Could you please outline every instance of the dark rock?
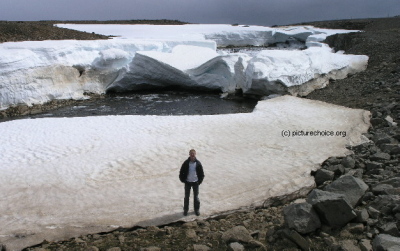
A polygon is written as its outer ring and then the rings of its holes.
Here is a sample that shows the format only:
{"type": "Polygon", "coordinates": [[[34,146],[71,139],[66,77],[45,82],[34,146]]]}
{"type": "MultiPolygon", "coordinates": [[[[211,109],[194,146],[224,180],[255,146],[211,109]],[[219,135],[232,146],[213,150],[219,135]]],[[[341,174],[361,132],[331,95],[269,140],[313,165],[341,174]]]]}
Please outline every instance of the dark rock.
{"type": "Polygon", "coordinates": [[[384,234],[380,234],[376,236],[373,241],[373,250],[376,251],[381,251],[400,250],[400,238],[394,237],[390,235],[384,234]]]}
{"type": "Polygon", "coordinates": [[[384,144],[381,146],[381,150],[386,153],[393,154],[399,154],[400,152],[400,145],[398,144],[384,144]]]}
{"type": "Polygon", "coordinates": [[[286,224],[289,228],[293,229],[300,233],[304,234],[312,232],[321,227],[321,223],[317,214],[310,203],[299,203],[297,204],[292,204],[284,208],[283,213],[284,211],[284,216],[286,224]]]}
{"type": "Polygon", "coordinates": [[[391,178],[387,180],[381,182],[381,184],[388,184],[396,188],[400,188],[400,177],[393,177],[395,178],[391,178]]]}
{"type": "Polygon", "coordinates": [[[350,223],[345,226],[344,230],[349,232],[350,233],[355,234],[359,234],[363,233],[364,229],[364,225],[361,223],[350,223]]]}
{"type": "Polygon", "coordinates": [[[316,171],[315,176],[315,181],[318,186],[322,184],[327,181],[332,181],[334,177],[335,173],[332,171],[324,169],[320,169],[316,171]]]}
{"type": "Polygon", "coordinates": [[[400,233],[398,228],[397,227],[396,223],[392,222],[385,224],[378,228],[380,229],[382,233],[391,235],[392,236],[396,237],[400,237],[400,233]]]}
{"type": "Polygon", "coordinates": [[[381,118],[372,118],[370,121],[371,125],[374,127],[379,127],[386,124],[387,123],[386,120],[385,120],[381,118]]]}
{"type": "Polygon", "coordinates": [[[356,215],[351,206],[344,195],[315,189],[307,196],[307,202],[311,204],[319,215],[321,220],[330,226],[335,227],[341,227],[348,223],[351,220],[356,217],[356,215]]]}
{"type": "Polygon", "coordinates": [[[308,251],[310,248],[310,246],[307,240],[303,238],[300,234],[293,230],[285,229],[282,232],[282,236],[292,241],[297,245],[303,250],[307,250],[308,251]]]}
{"type": "Polygon", "coordinates": [[[342,176],[342,177],[336,180],[330,184],[326,186],[324,190],[327,191],[331,192],[345,195],[351,206],[355,207],[361,199],[362,197],[365,193],[368,188],[368,184],[367,186],[361,179],[356,178],[352,176],[342,176]]]}
{"type": "Polygon", "coordinates": [[[339,242],[339,250],[348,251],[359,251],[361,250],[358,246],[356,241],[354,240],[343,240],[339,242]]]}
{"type": "Polygon", "coordinates": [[[383,166],[383,164],[378,162],[373,162],[367,161],[366,164],[367,171],[369,171],[377,169],[381,169],[383,166]]]}
{"type": "Polygon", "coordinates": [[[376,195],[378,195],[389,194],[387,193],[390,189],[394,189],[392,188],[394,187],[388,184],[381,184],[381,183],[377,185],[372,188],[372,192],[376,195]]]}
{"type": "Polygon", "coordinates": [[[209,251],[210,249],[208,246],[204,245],[202,245],[194,244],[193,247],[193,251],[209,251]]]}
{"type": "Polygon", "coordinates": [[[367,202],[375,199],[375,197],[373,193],[371,192],[366,192],[363,197],[362,200],[365,202],[367,202]]]}
{"type": "Polygon", "coordinates": [[[369,215],[367,209],[364,208],[360,210],[355,210],[356,216],[355,220],[354,221],[359,223],[363,223],[367,222],[367,221],[369,217],[369,215]]]}
{"type": "Polygon", "coordinates": [[[245,249],[243,245],[237,242],[232,242],[234,243],[230,243],[228,246],[228,250],[231,251],[244,251],[245,249]]]}
{"type": "Polygon", "coordinates": [[[398,195],[380,195],[375,198],[375,199],[370,205],[374,208],[380,211],[381,213],[386,214],[391,214],[393,209],[399,204],[400,204],[400,196],[398,195]]]}
{"type": "Polygon", "coordinates": [[[249,231],[243,226],[237,226],[228,230],[222,234],[222,239],[225,243],[236,242],[249,243],[249,242],[254,239],[251,236],[249,231]]]}
{"type": "Polygon", "coordinates": [[[370,155],[370,160],[375,161],[381,161],[390,160],[391,157],[390,154],[382,152],[377,152],[379,153],[376,153],[371,156],[370,155]]]}
{"type": "Polygon", "coordinates": [[[367,239],[364,239],[360,240],[359,244],[361,251],[372,251],[372,248],[371,241],[367,239]]]}
{"type": "Polygon", "coordinates": [[[344,174],[345,173],[345,169],[343,165],[339,164],[337,165],[331,165],[327,167],[326,166],[326,170],[328,170],[334,172],[334,174],[339,176],[344,174]]]}
{"type": "Polygon", "coordinates": [[[373,207],[369,206],[371,207],[368,207],[368,212],[369,216],[373,219],[378,219],[381,213],[381,212],[373,207]]]}
{"type": "Polygon", "coordinates": [[[355,166],[355,161],[353,157],[351,156],[346,156],[346,157],[342,159],[341,164],[346,168],[348,168],[353,169],[355,166]]]}
{"type": "Polygon", "coordinates": [[[348,176],[354,176],[355,178],[362,179],[363,175],[363,172],[365,172],[361,169],[346,169],[345,175],[348,176]]]}
{"type": "Polygon", "coordinates": [[[335,157],[331,157],[329,158],[323,163],[329,166],[330,165],[336,165],[342,162],[341,161],[341,160],[335,157]]]}
{"type": "Polygon", "coordinates": [[[375,143],[376,144],[378,145],[386,143],[392,143],[393,141],[393,140],[390,136],[385,133],[378,133],[374,135],[373,140],[375,143]]]}

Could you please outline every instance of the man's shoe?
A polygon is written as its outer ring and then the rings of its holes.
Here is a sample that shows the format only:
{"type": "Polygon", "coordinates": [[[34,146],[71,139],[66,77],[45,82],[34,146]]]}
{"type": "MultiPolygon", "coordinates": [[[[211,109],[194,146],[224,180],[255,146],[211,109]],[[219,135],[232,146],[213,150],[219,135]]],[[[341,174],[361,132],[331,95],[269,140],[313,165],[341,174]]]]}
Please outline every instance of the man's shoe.
{"type": "Polygon", "coordinates": [[[186,212],[185,210],[183,213],[184,216],[187,216],[188,214],[187,210],[186,212]]]}
{"type": "Polygon", "coordinates": [[[199,211],[195,211],[196,216],[200,216],[200,212],[199,211]]]}

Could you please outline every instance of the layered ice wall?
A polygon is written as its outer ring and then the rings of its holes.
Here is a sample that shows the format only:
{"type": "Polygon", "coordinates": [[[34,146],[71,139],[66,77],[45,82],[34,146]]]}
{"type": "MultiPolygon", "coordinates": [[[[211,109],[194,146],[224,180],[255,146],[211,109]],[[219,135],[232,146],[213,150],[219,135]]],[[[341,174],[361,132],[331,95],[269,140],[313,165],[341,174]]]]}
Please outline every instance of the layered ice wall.
{"type": "Polygon", "coordinates": [[[148,25],[65,25],[63,26],[110,35],[121,35],[117,39],[94,41],[53,41],[6,43],[0,44],[0,110],[16,105],[23,104],[29,105],[45,103],[54,99],[84,99],[86,93],[103,93],[108,90],[123,91],[174,85],[189,88],[216,89],[229,94],[240,88],[247,94],[262,96],[274,93],[290,93],[296,95],[305,95],[315,89],[325,86],[331,78],[342,78],[352,73],[364,70],[369,59],[365,56],[345,55],[334,53],[319,41],[329,34],[347,32],[340,30],[325,30],[312,27],[294,27],[274,28],[255,26],[201,25],[156,26],[148,25]],[[216,54],[216,46],[266,45],[288,41],[293,39],[307,43],[311,47],[304,51],[262,51],[258,54],[234,53],[216,54]]]}
{"type": "Polygon", "coordinates": [[[169,51],[178,44],[188,44],[215,50],[216,46],[214,41],[164,41],[122,40],[74,41],[49,41],[5,43],[0,44],[0,109],[19,104],[25,104],[29,105],[45,103],[54,99],[81,99],[85,98],[84,92],[99,93],[104,93],[108,86],[123,75],[134,56],[136,51],[169,51]]]}

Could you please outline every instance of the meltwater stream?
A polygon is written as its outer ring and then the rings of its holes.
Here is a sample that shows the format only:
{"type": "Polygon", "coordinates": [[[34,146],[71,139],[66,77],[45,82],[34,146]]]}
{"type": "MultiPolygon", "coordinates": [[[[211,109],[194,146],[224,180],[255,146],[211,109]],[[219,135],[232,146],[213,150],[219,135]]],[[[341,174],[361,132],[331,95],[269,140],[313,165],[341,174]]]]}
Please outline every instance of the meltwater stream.
{"type": "Polygon", "coordinates": [[[252,112],[258,100],[239,97],[221,98],[219,94],[213,93],[194,93],[182,91],[158,91],[156,92],[124,93],[116,94],[108,94],[103,98],[99,98],[83,101],[78,101],[73,105],[67,106],[53,110],[47,111],[39,114],[22,116],[0,120],[2,122],[18,119],[29,119],[53,117],[79,117],[96,116],[119,115],[158,115],[162,116],[177,115],[207,115],[237,113],[247,113],[252,112]]]}

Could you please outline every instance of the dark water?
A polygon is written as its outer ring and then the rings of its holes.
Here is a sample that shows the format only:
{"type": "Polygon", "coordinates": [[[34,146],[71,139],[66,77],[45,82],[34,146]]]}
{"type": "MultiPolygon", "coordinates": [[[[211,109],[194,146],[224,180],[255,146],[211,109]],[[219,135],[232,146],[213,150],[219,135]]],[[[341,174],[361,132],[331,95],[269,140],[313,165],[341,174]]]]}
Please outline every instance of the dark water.
{"type": "Polygon", "coordinates": [[[160,115],[164,116],[177,115],[206,115],[236,113],[247,113],[252,112],[258,100],[245,98],[237,96],[226,98],[221,98],[220,95],[213,93],[195,93],[179,91],[164,91],[164,92],[117,94],[108,94],[103,98],[78,102],[74,105],[61,108],[34,115],[30,115],[13,118],[6,120],[24,119],[28,118],[61,117],[82,117],[93,116],[116,115],[160,115]]]}

